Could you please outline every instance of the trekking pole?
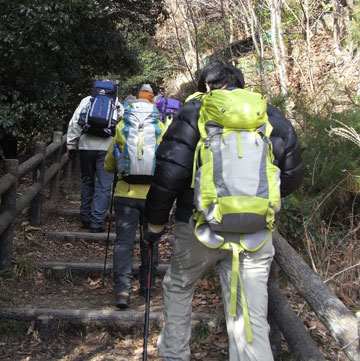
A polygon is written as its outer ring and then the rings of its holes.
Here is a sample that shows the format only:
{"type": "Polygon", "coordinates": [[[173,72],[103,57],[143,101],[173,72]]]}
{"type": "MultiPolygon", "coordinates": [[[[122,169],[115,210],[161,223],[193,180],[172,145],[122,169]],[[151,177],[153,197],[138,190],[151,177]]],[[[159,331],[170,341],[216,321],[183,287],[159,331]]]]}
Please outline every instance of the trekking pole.
{"type": "Polygon", "coordinates": [[[114,175],[114,177],[112,185],[112,191],[110,207],[110,211],[108,228],[106,244],[105,255],[103,272],[102,277],[102,288],[106,287],[105,286],[105,278],[106,266],[107,258],[109,243],[110,233],[112,216],[113,202],[114,198],[114,194],[116,186],[117,180],[117,171],[114,175]]]}
{"type": "MultiPolygon", "coordinates": [[[[153,260],[153,242],[149,243],[148,261],[149,263],[148,268],[147,283],[146,298],[145,317],[144,332],[143,353],[143,361],[147,361],[147,346],[148,338],[149,320],[150,308],[151,286],[151,275],[153,260]]],[[[140,242],[142,242],[142,230],[140,227],[140,242]]]]}

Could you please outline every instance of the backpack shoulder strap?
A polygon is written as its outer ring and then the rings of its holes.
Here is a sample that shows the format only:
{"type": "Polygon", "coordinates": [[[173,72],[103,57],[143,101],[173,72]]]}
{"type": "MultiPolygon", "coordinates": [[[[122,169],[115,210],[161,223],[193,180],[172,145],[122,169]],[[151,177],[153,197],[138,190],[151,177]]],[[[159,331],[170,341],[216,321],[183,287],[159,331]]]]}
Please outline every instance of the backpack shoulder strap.
{"type": "Polygon", "coordinates": [[[185,103],[190,101],[196,99],[201,101],[202,97],[206,94],[201,92],[200,92],[196,92],[192,94],[186,98],[185,103]]]}

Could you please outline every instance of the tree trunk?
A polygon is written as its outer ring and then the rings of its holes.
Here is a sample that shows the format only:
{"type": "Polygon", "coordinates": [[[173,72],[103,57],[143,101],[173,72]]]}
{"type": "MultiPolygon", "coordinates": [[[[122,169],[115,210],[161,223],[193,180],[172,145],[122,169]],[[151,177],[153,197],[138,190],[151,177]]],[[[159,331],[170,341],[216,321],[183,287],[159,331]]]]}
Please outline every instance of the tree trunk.
{"type": "Polygon", "coordinates": [[[230,37],[227,30],[226,21],[226,15],[224,7],[224,3],[223,0],[220,0],[221,8],[222,19],[224,31],[224,33],[226,41],[226,47],[230,48],[229,49],[231,59],[233,59],[233,55],[231,47],[230,38],[230,37]]]}
{"type": "Polygon", "coordinates": [[[309,0],[304,0],[304,5],[302,1],[300,2],[303,12],[304,18],[305,16],[306,36],[307,51],[308,67],[309,79],[311,92],[314,92],[315,90],[313,79],[312,67],[311,56],[311,42],[312,34],[310,26],[309,5],[309,0]]]}
{"type": "Polygon", "coordinates": [[[198,73],[200,69],[199,52],[199,47],[198,34],[198,30],[197,26],[192,9],[191,4],[190,6],[189,0],[185,0],[187,5],[188,10],[190,15],[191,20],[193,24],[195,33],[195,40],[196,58],[197,71],[198,73]]]}
{"type": "Polygon", "coordinates": [[[183,46],[179,36],[178,26],[174,14],[171,14],[170,17],[172,18],[174,25],[176,36],[180,49],[182,54],[183,60],[188,71],[191,77],[193,83],[195,83],[195,80],[191,69],[188,64],[185,54],[183,46]]]}
{"type": "Polygon", "coordinates": [[[247,0],[248,11],[250,15],[249,17],[250,19],[251,35],[257,52],[259,57],[260,69],[261,76],[264,81],[265,85],[266,92],[269,98],[271,98],[271,93],[270,86],[268,81],[267,72],[264,66],[264,46],[263,42],[261,29],[254,9],[251,4],[250,0],[247,0]]]}
{"type": "Polygon", "coordinates": [[[271,38],[276,69],[279,77],[280,89],[281,94],[285,96],[287,95],[287,79],[286,72],[284,72],[285,66],[283,63],[284,59],[282,59],[280,51],[280,39],[278,35],[282,29],[278,26],[281,25],[281,17],[280,13],[281,8],[281,4],[280,0],[268,0],[269,5],[270,9],[271,19],[271,38]]]}

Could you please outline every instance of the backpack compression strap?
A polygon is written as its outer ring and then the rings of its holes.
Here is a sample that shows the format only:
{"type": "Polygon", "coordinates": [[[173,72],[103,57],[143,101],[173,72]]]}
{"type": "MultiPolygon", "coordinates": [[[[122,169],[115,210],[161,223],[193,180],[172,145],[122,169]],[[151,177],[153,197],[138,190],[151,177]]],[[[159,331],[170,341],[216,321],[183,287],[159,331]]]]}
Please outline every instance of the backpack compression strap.
{"type": "Polygon", "coordinates": [[[240,284],[241,290],[241,296],[242,308],[245,326],[245,330],[248,342],[251,343],[253,339],[250,321],[247,304],[242,281],[239,270],[239,254],[245,250],[241,245],[233,243],[225,243],[219,248],[226,250],[232,250],[233,254],[232,266],[231,285],[229,315],[236,318],[236,309],[237,295],[238,279],[240,284]]]}

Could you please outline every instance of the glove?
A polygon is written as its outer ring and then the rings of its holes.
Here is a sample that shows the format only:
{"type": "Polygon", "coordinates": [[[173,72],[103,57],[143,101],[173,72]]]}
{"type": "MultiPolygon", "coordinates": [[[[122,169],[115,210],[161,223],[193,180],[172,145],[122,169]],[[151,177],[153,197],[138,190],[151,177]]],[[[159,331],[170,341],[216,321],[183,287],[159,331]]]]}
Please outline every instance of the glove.
{"type": "Polygon", "coordinates": [[[165,232],[165,225],[161,225],[161,226],[149,224],[146,221],[143,226],[143,230],[144,242],[147,244],[151,244],[156,245],[154,244],[158,243],[162,236],[165,232]],[[150,231],[152,230],[156,230],[158,232],[157,233],[150,231]]]}
{"type": "Polygon", "coordinates": [[[72,160],[74,159],[77,152],[75,149],[67,149],[67,151],[66,152],[69,159],[72,160]]]}

